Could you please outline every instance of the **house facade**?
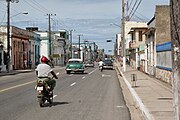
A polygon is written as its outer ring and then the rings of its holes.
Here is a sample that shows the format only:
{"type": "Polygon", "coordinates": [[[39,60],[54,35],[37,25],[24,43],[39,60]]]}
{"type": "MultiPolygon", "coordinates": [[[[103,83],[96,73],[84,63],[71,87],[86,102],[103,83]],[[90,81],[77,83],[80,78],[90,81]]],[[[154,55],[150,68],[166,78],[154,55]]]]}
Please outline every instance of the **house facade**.
{"type": "Polygon", "coordinates": [[[170,84],[172,84],[172,61],[171,42],[170,23],[170,7],[167,5],[157,5],[156,8],[155,12],[155,16],[148,22],[148,30],[144,33],[146,36],[146,55],[147,53],[146,61],[146,65],[147,67],[145,71],[146,73],[155,77],[161,80],[170,84]]]}
{"type": "Polygon", "coordinates": [[[41,42],[40,49],[40,57],[43,56],[45,56],[54,61],[54,65],[64,65],[66,60],[67,59],[69,58],[70,50],[69,51],[70,46],[69,39],[69,34],[67,30],[61,30],[57,31],[51,31],[51,44],[49,41],[49,33],[46,31],[36,31],[36,33],[40,35],[41,42]],[[50,50],[51,51],[51,55],[50,52],[50,50]],[[50,49],[51,47],[51,50],[50,49]]]}
{"type": "MultiPolygon", "coordinates": [[[[30,58],[30,43],[29,39],[34,37],[32,32],[30,32],[26,30],[13,26],[10,26],[10,70],[21,69],[28,69],[28,62],[30,58]]],[[[0,70],[2,71],[6,71],[5,67],[6,66],[7,56],[7,26],[0,26],[0,29],[1,33],[3,33],[0,37],[3,42],[4,47],[3,50],[3,57],[4,63],[2,68],[4,68],[0,70]]]]}
{"type": "Polygon", "coordinates": [[[159,5],[157,7],[156,5],[155,18],[156,23],[155,26],[156,32],[155,30],[156,38],[156,72],[155,77],[161,80],[170,84],[172,84],[172,63],[171,40],[170,20],[170,6],[168,5],[159,5]]]}
{"type": "Polygon", "coordinates": [[[146,39],[145,35],[142,34],[147,30],[147,27],[132,27],[129,33],[131,35],[131,39],[129,47],[132,49],[129,49],[130,56],[129,57],[130,66],[131,66],[136,69],[140,70],[144,72],[145,70],[145,56],[146,58],[145,49],[145,37],[146,39]]]}

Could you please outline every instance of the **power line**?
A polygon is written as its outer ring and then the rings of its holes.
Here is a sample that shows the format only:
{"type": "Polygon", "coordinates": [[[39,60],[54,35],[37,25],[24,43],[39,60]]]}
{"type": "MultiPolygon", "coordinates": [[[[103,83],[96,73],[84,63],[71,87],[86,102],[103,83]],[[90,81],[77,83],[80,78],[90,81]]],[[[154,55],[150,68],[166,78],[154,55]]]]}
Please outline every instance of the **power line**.
{"type": "Polygon", "coordinates": [[[5,11],[2,21],[1,20],[0,25],[2,25],[6,15],[6,13],[5,11]]]}
{"type": "Polygon", "coordinates": [[[143,0],[140,0],[134,11],[130,16],[129,14],[130,18],[129,16],[130,20],[132,17],[133,16],[140,5],[142,1],[143,0]]]}
{"type": "Polygon", "coordinates": [[[30,6],[35,9],[39,11],[40,12],[45,13],[47,13],[38,7],[39,8],[37,8],[30,4],[28,1],[24,0],[24,2],[25,2],[30,6]]]}
{"type": "Polygon", "coordinates": [[[51,13],[51,11],[50,11],[40,4],[36,1],[35,0],[31,0],[31,2],[39,8],[41,8],[49,13],[51,13]]]}
{"type": "Polygon", "coordinates": [[[136,0],[128,16],[130,16],[132,13],[136,5],[138,0],[136,0]]]}

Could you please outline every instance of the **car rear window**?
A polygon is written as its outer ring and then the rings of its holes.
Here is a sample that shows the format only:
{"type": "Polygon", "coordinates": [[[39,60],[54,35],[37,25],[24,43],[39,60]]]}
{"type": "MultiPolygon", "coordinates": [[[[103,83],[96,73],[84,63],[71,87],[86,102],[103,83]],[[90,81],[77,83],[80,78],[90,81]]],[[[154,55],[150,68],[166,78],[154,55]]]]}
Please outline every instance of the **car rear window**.
{"type": "Polygon", "coordinates": [[[112,63],[112,61],[110,60],[106,60],[102,62],[106,63],[112,63]]]}
{"type": "Polygon", "coordinates": [[[80,61],[69,61],[70,64],[81,63],[83,62],[80,61]]]}

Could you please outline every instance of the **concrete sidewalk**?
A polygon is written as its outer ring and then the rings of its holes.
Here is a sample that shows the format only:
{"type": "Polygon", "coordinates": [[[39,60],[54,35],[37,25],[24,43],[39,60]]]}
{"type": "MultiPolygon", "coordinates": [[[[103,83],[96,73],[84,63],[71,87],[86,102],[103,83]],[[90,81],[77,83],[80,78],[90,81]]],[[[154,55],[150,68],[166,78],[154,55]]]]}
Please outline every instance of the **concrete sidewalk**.
{"type": "Polygon", "coordinates": [[[123,73],[120,66],[119,62],[116,62],[117,69],[119,70],[120,74],[128,88],[128,89],[131,94],[134,101],[134,106],[140,110],[143,117],[148,120],[173,120],[173,94],[171,88],[171,86],[166,84],[166,83],[161,82],[161,81],[147,75],[146,74],[135,69],[133,69],[128,66],[126,72],[123,73]],[[135,74],[137,77],[136,86],[133,87],[132,84],[131,80],[132,78],[132,74],[135,74]]]}
{"type": "Polygon", "coordinates": [[[35,71],[32,69],[25,69],[21,70],[12,70],[9,72],[0,72],[0,76],[14,75],[22,73],[25,73],[35,71]]]}
{"type": "MultiPolygon", "coordinates": [[[[14,75],[22,73],[26,73],[35,71],[35,69],[24,69],[20,70],[12,70],[9,72],[0,72],[0,76],[14,75]]],[[[62,69],[66,67],[63,66],[54,66],[53,70],[62,69]]]]}

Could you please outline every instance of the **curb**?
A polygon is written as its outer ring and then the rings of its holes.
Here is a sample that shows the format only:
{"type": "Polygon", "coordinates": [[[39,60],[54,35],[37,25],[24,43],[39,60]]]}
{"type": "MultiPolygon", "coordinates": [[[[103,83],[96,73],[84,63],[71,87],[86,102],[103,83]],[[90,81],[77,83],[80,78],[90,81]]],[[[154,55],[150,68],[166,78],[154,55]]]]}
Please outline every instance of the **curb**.
{"type": "Polygon", "coordinates": [[[33,72],[35,70],[26,70],[22,71],[14,71],[7,73],[8,72],[0,73],[0,76],[15,75],[17,74],[24,73],[33,72]]]}
{"type": "MultiPolygon", "coordinates": [[[[142,101],[136,92],[131,86],[131,85],[126,78],[121,70],[117,67],[118,72],[119,72],[121,77],[122,77],[130,92],[133,98],[135,103],[136,103],[137,107],[141,112],[141,113],[145,119],[146,120],[155,120],[153,116],[152,115],[143,103],[142,101]]],[[[117,65],[117,62],[116,63],[117,65]]]]}

